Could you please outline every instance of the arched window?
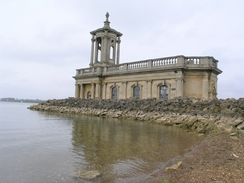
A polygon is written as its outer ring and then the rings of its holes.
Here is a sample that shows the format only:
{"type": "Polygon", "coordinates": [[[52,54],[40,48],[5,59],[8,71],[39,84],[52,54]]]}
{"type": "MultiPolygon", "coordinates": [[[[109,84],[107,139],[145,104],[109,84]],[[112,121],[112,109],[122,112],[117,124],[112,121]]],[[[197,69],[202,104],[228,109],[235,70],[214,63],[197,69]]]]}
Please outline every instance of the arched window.
{"type": "Polygon", "coordinates": [[[91,99],[91,93],[90,90],[87,94],[87,99],[91,99]]]}
{"type": "Polygon", "coordinates": [[[141,87],[137,86],[133,88],[133,97],[138,98],[136,99],[140,99],[140,88],[141,87]]]}
{"type": "Polygon", "coordinates": [[[168,86],[164,85],[163,85],[161,86],[160,87],[160,92],[159,90],[160,94],[160,98],[168,99],[168,86]]]}
{"type": "Polygon", "coordinates": [[[112,90],[112,99],[117,100],[118,98],[118,91],[117,87],[113,87],[112,90]]]}

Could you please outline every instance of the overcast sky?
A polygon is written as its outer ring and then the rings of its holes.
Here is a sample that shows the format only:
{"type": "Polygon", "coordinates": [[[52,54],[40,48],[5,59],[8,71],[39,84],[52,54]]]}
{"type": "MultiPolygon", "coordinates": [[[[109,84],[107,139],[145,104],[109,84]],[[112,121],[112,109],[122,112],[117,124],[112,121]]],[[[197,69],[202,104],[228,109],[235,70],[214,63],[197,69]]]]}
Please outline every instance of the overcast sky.
{"type": "Polygon", "coordinates": [[[109,0],[0,0],[0,98],[8,97],[38,99],[48,99],[73,97],[75,92],[75,81],[72,77],[76,69],[89,67],[90,58],[91,38],[90,31],[103,27],[106,11],[110,14],[109,20],[112,28],[122,33],[120,59],[120,63],[156,58],[180,55],[191,56],[212,56],[219,61],[218,67],[224,72],[218,76],[218,98],[239,98],[244,97],[244,52],[244,0],[139,0],[125,0],[121,1],[109,0]]]}

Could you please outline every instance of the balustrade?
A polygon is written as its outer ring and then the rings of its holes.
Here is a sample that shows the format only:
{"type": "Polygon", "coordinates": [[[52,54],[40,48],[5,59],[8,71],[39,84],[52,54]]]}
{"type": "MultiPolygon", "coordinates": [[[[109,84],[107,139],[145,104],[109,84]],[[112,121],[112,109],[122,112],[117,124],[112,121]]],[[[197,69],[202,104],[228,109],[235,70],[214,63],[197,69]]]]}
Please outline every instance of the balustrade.
{"type": "Polygon", "coordinates": [[[110,71],[119,70],[123,70],[124,66],[124,64],[119,65],[113,66],[108,66],[107,69],[108,73],[110,71]]]}
{"type": "Polygon", "coordinates": [[[80,69],[84,72],[82,73],[88,73],[92,72],[92,69],[91,68],[88,68],[84,69],[80,69]]]}
{"type": "Polygon", "coordinates": [[[178,58],[177,57],[173,57],[171,58],[165,58],[157,59],[153,60],[152,65],[153,63],[153,67],[155,67],[165,65],[177,64],[178,62],[178,58]]]}
{"type": "Polygon", "coordinates": [[[140,62],[129,63],[128,65],[128,69],[135,69],[148,67],[148,61],[142,61],[140,62]]]}
{"type": "MultiPolygon", "coordinates": [[[[107,73],[126,72],[129,70],[134,70],[154,69],[164,67],[168,65],[171,65],[172,67],[177,66],[177,67],[187,65],[197,65],[202,67],[203,65],[206,67],[210,66],[210,65],[217,68],[217,62],[219,62],[212,57],[191,57],[177,56],[175,57],[170,57],[154,59],[141,61],[121,64],[110,66],[105,66],[103,70],[99,71],[100,72],[107,73]]],[[[81,69],[77,69],[77,75],[88,75],[93,74],[98,72],[98,70],[95,66],[90,68],[81,69]]]]}
{"type": "Polygon", "coordinates": [[[84,69],[77,69],[77,75],[83,75],[90,74],[92,72],[92,68],[86,68],[84,69]]]}
{"type": "Polygon", "coordinates": [[[186,59],[185,57],[186,63],[187,64],[200,64],[200,58],[198,57],[187,57],[186,59]]]}

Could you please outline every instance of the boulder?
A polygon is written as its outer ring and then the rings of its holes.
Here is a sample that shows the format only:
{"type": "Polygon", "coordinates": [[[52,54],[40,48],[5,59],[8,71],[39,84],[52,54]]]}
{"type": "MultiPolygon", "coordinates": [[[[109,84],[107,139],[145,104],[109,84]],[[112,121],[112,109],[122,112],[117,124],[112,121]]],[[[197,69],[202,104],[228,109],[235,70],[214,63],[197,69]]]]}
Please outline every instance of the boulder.
{"type": "Polygon", "coordinates": [[[187,119],[185,121],[184,125],[187,127],[191,127],[198,119],[196,116],[192,116],[187,119]]]}
{"type": "Polygon", "coordinates": [[[239,130],[244,130],[244,123],[240,124],[237,126],[238,131],[239,130]]]}
{"type": "Polygon", "coordinates": [[[179,168],[182,164],[182,163],[180,160],[178,163],[171,165],[173,166],[167,167],[166,166],[165,171],[173,171],[179,168]]]}
{"type": "Polygon", "coordinates": [[[78,172],[76,175],[77,178],[86,179],[87,180],[91,180],[100,176],[101,176],[101,173],[97,171],[80,171],[82,172],[78,172]]]}

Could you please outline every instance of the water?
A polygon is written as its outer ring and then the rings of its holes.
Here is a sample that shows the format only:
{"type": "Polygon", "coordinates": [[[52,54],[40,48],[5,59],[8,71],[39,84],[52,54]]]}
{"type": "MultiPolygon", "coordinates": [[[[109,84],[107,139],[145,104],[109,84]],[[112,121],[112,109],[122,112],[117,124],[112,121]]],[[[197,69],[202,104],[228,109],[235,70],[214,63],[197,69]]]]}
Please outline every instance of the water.
{"type": "Polygon", "coordinates": [[[194,134],[184,132],[183,130],[173,127],[166,127],[159,125],[143,122],[128,120],[102,118],[87,116],[68,115],[33,111],[26,109],[32,104],[20,103],[12,103],[0,102],[0,182],[9,183],[39,183],[68,182],[72,183],[89,182],[138,182],[157,169],[164,166],[165,162],[184,152],[185,149],[190,147],[202,138],[194,134]],[[102,176],[94,180],[90,181],[79,179],[75,176],[78,172],[84,170],[97,170],[102,173],[102,176]]]}

